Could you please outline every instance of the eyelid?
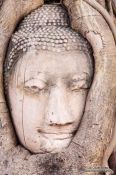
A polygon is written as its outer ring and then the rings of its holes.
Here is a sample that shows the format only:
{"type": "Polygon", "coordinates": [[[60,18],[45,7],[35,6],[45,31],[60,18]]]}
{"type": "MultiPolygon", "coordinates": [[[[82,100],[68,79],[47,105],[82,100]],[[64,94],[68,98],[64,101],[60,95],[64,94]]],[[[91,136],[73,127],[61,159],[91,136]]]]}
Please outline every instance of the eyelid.
{"type": "Polygon", "coordinates": [[[43,89],[40,89],[36,86],[32,86],[32,87],[25,86],[24,88],[25,92],[29,92],[31,94],[37,94],[43,89]]]}
{"type": "Polygon", "coordinates": [[[32,87],[28,86],[25,86],[24,89],[27,90],[38,90],[40,89],[36,86],[30,86],[32,87]]]}
{"type": "Polygon", "coordinates": [[[32,79],[25,82],[25,87],[31,87],[29,88],[33,87],[37,87],[41,89],[45,87],[47,83],[43,80],[41,79],[32,79]]]}
{"type": "Polygon", "coordinates": [[[83,80],[72,81],[70,86],[71,88],[71,90],[75,90],[84,89],[89,89],[90,85],[90,83],[85,79],[81,79],[83,80]]]}

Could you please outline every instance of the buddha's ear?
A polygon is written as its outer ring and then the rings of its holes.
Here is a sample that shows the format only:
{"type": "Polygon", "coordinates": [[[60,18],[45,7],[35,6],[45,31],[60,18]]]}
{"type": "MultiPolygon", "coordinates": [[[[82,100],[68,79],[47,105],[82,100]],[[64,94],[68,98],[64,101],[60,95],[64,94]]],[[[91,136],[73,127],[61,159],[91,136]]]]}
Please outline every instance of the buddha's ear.
{"type": "Polygon", "coordinates": [[[1,0],[0,3],[0,125],[2,128],[0,134],[3,134],[1,135],[0,136],[1,140],[0,141],[5,149],[10,149],[13,145],[15,141],[13,141],[14,135],[13,137],[14,133],[12,130],[12,126],[8,116],[8,111],[5,104],[4,94],[3,87],[3,63],[9,39],[13,32],[17,24],[21,18],[22,18],[30,12],[38,7],[42,5],[44,0],[17,0],[19,1],[13,0],[1,0]]]}
{"type": "Polygon", "coordinates": [[[112,136],[112,132],[115,121],[116,95],[116,47],[115,43],[116,39],[116,29],[112,19],[106,10],[98,3],[94,0],[64,0],[64,4],[68,11],[71,21],[71,25],[73,29],[81,33],[90,43],[93,49],[95,65],[94,78],[87,100],[85,111],[82,122],[75,138],[75,142],[85,148],[87,164],[89,166],[97,165],[95,166],[102,166],[103,156],[104,152],[110,141],[112,136]]]}

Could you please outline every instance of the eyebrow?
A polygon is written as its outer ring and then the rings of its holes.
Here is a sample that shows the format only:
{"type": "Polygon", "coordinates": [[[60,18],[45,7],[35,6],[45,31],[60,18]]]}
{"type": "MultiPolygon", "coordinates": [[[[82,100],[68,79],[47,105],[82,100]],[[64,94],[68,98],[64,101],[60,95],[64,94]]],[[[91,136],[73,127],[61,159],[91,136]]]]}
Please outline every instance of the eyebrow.
{"type": "MultiPolygon", "coordinates": [[[[72,79],[75,79],[77,83],[78,82],[84,80],[85,80],[89,81],[91,77],[89,73],[87,72],[83,72],[80,77],[77,73],[75,73],[72,75],[71,76],[71,77],[70,77],[72,81],[74,80],[72,79]],[[77,78],[74,78],[73,77],[74,76],[77,75],[77,78]]],[[[32,76],[25,81],[24,83],[26,83],[30,81],[38,79],[39,80],[44,82],[45,84],[47,80],[44,78],[44,81],[43,78],[38,75],[43,74],[45,75],[49,73],[47,72],[43,72],[45,73],[39,72],[38,71],[35,77],[33,76],[32,76]]],[[[62,77],[62,79],[65,79],[67,77],[62,77]]],[[[69,79],[69,76],[67,76],[68,77],[69,79]]]]}
{"type": "Polygon", "coordinates": [[[24,82],[27,83],[29,81],[36,79],[32,77],[28,79],[24,82]]]}
{"type": "MultiPolygon", "coordinates": [[[[80,81],[80,79],[83,80],[81,79],[86,79],[91,77],[89,73],[88,72],[84,72],[80,75],[77,74],[77,73],[72,75],[72,79],[75,75],[77,76],[77,80],[78,78],[80,81]]],[[[75,79],[76,79],[76,78],[75,78],[75,79]]]]}
{"type": "Polygon", "coordinates": [[[24,84],[25,84],[34,80],[39,80],[44,82],[44,83],[46,82],[41,79],[36,78],[32,77],[30,78],[25,81],[24,80],[24,84]]]}
{"type": "MultiPolygon", "coordinates": [[[[39,75],[44,73],[41,72],[37,72],[37,74],[32,76],[29,77],[31,78],[29,78],[24,82],[26,82],[40,78],[38,79],[43,81],[42,78],[41,79],[39,75]]],[[[45,75],[46,74],[44,74],[44,75],[45,75]]]]}
{"type": "Polygon", "coordinates": [[[35,78],[33,77],[28,79],[23,83],[26,83],[30,81],[38,79],[39,80],[46,84],[48,82],[46,81],[41,78],[35,78]]]}

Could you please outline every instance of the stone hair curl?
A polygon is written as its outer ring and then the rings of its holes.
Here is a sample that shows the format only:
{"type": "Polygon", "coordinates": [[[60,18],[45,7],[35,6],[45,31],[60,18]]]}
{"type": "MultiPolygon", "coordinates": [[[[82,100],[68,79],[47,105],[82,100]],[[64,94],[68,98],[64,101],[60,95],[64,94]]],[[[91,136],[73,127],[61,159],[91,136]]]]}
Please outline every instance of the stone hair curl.
{"type": "Polygon", "coordinates": [[[26,17],[25,18],[18,27],[14,34],[12,35],[8,49],[8,51],[5,62],[4,67],[4,71],[5,85],[7,88],[7,81],[10,71],[12,68],[15,62],[19,59],[21,55],[27,52],[27,50],[31,49],[40,50],[46,50],[56,52],[60,52],[73,50],[77,50],[92,54],[91,53],[91,49],[92,50],[87,40],[83,38],[80,34],[72,30],[70,26],[70,21],[67,14],[67,11],[64,9],[59,5],[44,5],[44,6],[36,10],[26,17]]]}

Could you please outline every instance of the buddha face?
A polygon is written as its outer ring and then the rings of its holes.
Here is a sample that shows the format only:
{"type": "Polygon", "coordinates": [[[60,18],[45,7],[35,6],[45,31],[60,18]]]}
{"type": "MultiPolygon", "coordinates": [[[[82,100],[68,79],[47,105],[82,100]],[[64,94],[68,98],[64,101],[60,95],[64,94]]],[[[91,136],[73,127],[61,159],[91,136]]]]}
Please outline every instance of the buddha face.
{"type": "Polygon", "coordinates": [[[80,51],[71,51],[58,53],[47,51],[35,51],[33,50],[28,52],[20,58],[13,68],[10,75],[8,87],[8,95],[11,111],[13,122],[19,139],[23,146],[29,150],[34,153],[46,153],[51,152],[53,153],[58,152],[67,147],[68,147],[76,132],[78,128],[79,123],[83,115],[86,99],[92,76],[92,64],[89,57],[80,51]]]}

